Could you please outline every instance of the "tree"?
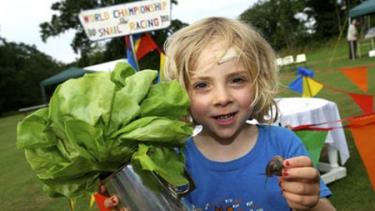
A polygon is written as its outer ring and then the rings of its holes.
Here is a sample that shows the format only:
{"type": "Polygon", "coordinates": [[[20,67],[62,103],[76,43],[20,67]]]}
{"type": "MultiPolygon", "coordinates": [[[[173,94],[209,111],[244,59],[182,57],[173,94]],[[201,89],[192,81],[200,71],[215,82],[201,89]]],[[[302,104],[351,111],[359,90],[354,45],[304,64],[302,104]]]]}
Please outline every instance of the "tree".
{"type": "Polygon", "coordinates": [[[307,7],[312,8],[310,11],[310,15],[316,20],[314,38],[318,40],[338,36],[340,33],[340,28],[343,23],[341,22],[346,20],[343,18],[345,14],[337,0],[309,0],[306,4],[307,7]]]}
{"type": "Polygon", "coordinates": [[[360,0],[345,1],[341,0],[259,0],[255,5],[241,14],[240,18],[251,23],[261,31],[274,48],[278,50],[287,48],[302,47],[308,45],[310,41],[318,41],[324,39],[328,39],[339,36],[342,31],[347,30],[342,26],[346,27],[348,10],[360,3],[360,0]],[[306,17],[304,19],[298,18],[297,15],[306,17]]]}
{"type": "MultiPolygon", "coordinates": [[[[124,54],[124,45],[123,38],[114,38],[101,47],[99,43],[90,41],[86,35],[83,28],[79,22],[78,15],[81,10],[84,10],[108,6],[116,4],[134,2],[134,0],[78,0],[80,1],[72,0],[61,0],[63,1],[56,2],[52,4],[51,9],[57,12],[57,15],[53,15],[50,21],[40,24],[42,41],[46,41],[50,37],[56,36],[69,30],[75,30],[75,36],[71,44],[74,51],[81,54],[81,58],[78,62],[79,66],[91,65],[94,59],[94,63],[108,61],[108,59],[121,58],[124,54]],[[103,48],[102,52],[94,49],[100,49],[103,48]],[[90,56],[95,57],[90,59],[90,56]]],[[[178,27],[182,26],[180,21],[173,20],[170,28],[156,32],[155,35],[158,41],[164,41],[169,33],[179,28],[178,27]]],[[[177,1],[173,0],[172,3],[177,4],[177,1]]]]}
{"type": "Polygon", "coordinates": [[[349,10],[361,3],[364,0],[327,0],[329,1],[323,0],[308,0],[306,5],[313,9],[311,15],[315,18],[317,23],[316,26],[316,31],[315,38],[318,39],[327,38],[338,36],[341,31],[346,31],[348,24],[348,16],[349,10]]]}
{"type": "Polygon", "coordinates": [[[298,40],[304,40],[306,33],[304,33],[305,29],[303,20],[299,20],[294,16],[298,13],[303,12],[304,6],[304,0],[260,0],[250,8],[246,10],[240,15],[240,19],[251,24],[256,27],[271,44],[275,49],[290,48],[298,44],[298,40]]]}
{"type": "Polygon", "coordinates": [[[62,69],[62,65],[58,63],[49,56],[37,50],[35,46],[30,46],[22,43],[18,44],[13,42],[7,42],[4,38],[0,38],[0,114],[7,111],[12,111],[22,107],[36,105],[42,103],[41,93],[39,85],[39,82],[62,69]]]}

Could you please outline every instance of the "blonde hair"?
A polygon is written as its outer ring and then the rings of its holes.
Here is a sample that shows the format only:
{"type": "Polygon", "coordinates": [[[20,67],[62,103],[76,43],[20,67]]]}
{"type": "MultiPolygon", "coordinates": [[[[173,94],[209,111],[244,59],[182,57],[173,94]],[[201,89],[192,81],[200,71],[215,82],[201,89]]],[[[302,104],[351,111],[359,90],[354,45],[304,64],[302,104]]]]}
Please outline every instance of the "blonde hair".
{"type": "Polygon", "coordinates": [[[277,70],[275,53],[271,47],[253,27],[249,25],[236,20],[218,17],[211,17],[196,22],[180,30],[168,38],[165,44],[166,57],[164,71],[164,77],[168,80],[178,80],[187,90],[191,73],[195,68],[199,56],[205,48],[212,44],[212,40],[219,41],[224,45],[223,52],[227,52],[230,48],[234,48],[239,54],[239,59],[248,70],[252,81],[254,93],[253,110],[251,117],[261,123],[274,121],[277,116],[277,107],[273,98],[277,91],[277,70]],[[271,113],[271,118],[265,118],[270,112],[276,111],[276,115],[271,113]],[[273,110],[271,106],[275,106],[273,110]]]}

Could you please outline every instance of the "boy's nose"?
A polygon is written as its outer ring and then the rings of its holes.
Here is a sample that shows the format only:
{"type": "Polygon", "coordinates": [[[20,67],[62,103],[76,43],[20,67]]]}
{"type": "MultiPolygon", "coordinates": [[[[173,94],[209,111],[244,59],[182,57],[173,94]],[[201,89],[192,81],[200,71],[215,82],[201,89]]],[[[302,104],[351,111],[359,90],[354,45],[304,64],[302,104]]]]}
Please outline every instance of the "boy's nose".
{"type": "Polygon", "coordinates": [[[224,106],[230,103],[231,103],[232,99],[230,92],[224,87],[217,87],[215,91],[214,102],[215,105],[224,106]]]}

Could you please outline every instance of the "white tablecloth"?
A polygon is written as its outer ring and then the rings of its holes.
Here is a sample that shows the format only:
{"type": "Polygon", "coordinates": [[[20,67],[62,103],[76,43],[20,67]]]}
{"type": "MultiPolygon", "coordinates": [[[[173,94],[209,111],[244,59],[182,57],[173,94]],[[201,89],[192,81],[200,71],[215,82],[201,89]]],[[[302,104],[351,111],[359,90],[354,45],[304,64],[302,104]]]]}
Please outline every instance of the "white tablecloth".
{"type": "Polygon", "coordinates": [[[349,151],[344,131],[341,127],[342,126],[341,122],[335,121],[341,119],[336,103],[324,99],[318,98],[308,98],[297,97],[293,98],[277,98],[276,101],[278,105],[280,112],[278,120],[283,126],[287,125],[291,125],[292,127],[307,124],[314,124],[330,122],[327,124],[319,125],[319,127],[330,127],[339,128],[328,132],[327,136],[326,141],[330,146],[338,150],[340,157],[341,163],[342,165],[346,162],[349,157],[349,151]]]}

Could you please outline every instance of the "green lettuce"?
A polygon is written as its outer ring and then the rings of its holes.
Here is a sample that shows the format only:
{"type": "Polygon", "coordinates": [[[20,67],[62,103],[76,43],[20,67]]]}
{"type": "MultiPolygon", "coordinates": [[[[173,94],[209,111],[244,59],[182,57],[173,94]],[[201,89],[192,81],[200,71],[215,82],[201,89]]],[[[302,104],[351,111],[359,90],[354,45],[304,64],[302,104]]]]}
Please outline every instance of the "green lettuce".
{"type": "Polygon", "coordinates": [[[70,79],[57,87],[51,99],[48,107],[38,110],[24,118],[17,126],[17,147],[24,150],[26,159],[38,177],[45,185],[44,190],[52,196],[63,196],[73,199],[80,196],[94,192],[98,187],[99,180],[105,176],[117,171],[124,165],[133,164],[145,171],[153,172],[172,185],[176,186],[185,185],[189,182],[184,176],[184,158],[180,150],[187,139],[192,133],[193,129],[191,125],[180,120],[187,114],[190,101],[186,92],[176,81],[165,82],[154,84],[158,72],[151,70],[144,70],[136,73],[127,63],[118,63],[112,73],[105,72],[89,73],[78,79],[70,79]]]}

